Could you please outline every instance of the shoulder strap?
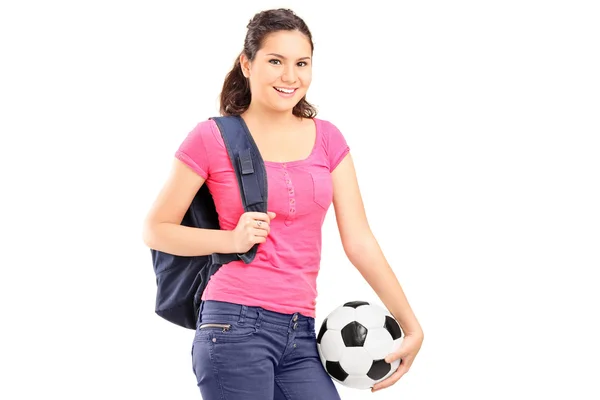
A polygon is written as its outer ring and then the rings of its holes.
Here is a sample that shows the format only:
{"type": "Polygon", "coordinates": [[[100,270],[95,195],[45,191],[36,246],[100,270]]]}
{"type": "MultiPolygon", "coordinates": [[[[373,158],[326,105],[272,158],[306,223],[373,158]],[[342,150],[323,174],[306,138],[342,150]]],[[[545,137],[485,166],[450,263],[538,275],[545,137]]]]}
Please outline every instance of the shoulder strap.
{"type": "MultiPolygon", "coordinates": [[[[266,169],[259,151],[243,119],[238,116],[225,116],[221,117],[211,117],[216,123],[222,136],[231,162],[235,172],[240,190],[242,204],[245,212],[253,211],[266,213],[268,192],[266,169]]],[[[258,245],[256,243],[248,252],[240,254],[212,254],[213,262],[221,264],[240,259],[246,263],[251,262],[255,257],[258,245]]]]}

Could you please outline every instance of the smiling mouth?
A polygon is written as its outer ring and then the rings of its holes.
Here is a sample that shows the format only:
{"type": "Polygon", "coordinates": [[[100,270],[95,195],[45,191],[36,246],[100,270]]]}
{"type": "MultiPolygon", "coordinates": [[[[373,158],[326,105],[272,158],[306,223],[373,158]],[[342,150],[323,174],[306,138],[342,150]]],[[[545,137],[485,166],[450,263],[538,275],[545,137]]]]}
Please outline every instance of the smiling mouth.
{"type": "Polygon", "coordinates": [[[286,94],[292,94],[298,89],[296,88],[283,88],[275,87],[273,88],[279,92],[286,94]]]}

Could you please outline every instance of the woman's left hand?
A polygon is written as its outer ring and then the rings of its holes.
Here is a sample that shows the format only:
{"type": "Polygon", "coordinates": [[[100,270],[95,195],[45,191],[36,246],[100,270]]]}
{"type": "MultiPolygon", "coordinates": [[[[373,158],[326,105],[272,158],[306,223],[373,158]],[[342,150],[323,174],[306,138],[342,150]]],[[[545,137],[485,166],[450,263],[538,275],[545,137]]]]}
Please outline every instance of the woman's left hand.
{"type": "Polygon", "coordinates": [[[397,351],[386,356],[385,361],[391,363],[396,360],[401,359],[401,362],[397,370],[390,376],[384,380],[375,384],[371,390],[373,392],[386,388],[396,383],[410,368],[416,356],[420,349],[423,339],[423,333],[407,333],[403,339],[402,343],[397,351]]]}

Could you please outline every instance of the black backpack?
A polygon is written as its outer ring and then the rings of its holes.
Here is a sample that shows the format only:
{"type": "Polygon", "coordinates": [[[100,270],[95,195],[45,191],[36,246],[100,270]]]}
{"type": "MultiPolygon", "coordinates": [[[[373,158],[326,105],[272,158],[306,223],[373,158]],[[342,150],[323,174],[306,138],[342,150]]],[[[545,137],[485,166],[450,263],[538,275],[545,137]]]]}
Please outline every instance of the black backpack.
{"type": "MultiPolygon", "coordinates": [[[[157,289],[155,311],[159,316],[173,323],[189,329],[195,329],[197,320],[201,297],[210,277],[223,265],[234,260],[241,260],[247,264],[253,260],[259,244],[255,244],[248,252],[240,254],[235,253],[229,254],[214,253],[204,256],[179,256],[151,249],[152,259],[156,277],[157,289]]],[[[267,176],[263,160],[255,143],[243,119],[239,116],[211,117],[215,121],[221,133],[239,185],[244,212],[267,212],[267,176]]],[[[220,229],[215,203],[205,183],[195,195],[180,225],[208,229],[220,229]]]]}

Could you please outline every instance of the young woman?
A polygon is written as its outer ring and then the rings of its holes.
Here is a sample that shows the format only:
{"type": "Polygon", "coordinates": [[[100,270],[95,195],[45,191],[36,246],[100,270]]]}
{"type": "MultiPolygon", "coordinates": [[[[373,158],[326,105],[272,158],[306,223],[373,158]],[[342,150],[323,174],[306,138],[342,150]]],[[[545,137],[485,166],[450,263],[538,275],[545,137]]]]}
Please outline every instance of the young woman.
{"type": "Polygon", "coordinates": [[[317,351],[315,326],[316,280],[320,265],[322,224],[328,207],[333,203],[343,247],[348,257],[403,328],[406,337],[397,353],[389,355],[387,361],[402,359],[398,372],[375,386],[374,391],[392,385],[409,369],[422,343],[423,333],[394,274],[385,259],[368,225],[349,148],[341,132],[330,122],[316,118],[316,109],[305,99],[311,80],[313,46],[311,34],[304,21],[289,10],[279,9],[260,12],[249,22],[243,50],[225,80],[221,96],[221,115],[240,115],[246,124],[266,165],[269,192],[267,213],[244,212],[235,175],[216,124],[211,120],[202,121],[191,131],[175,153],[173,170],[146,219],[143,238],[149,247],[173,254],[190,256],[248,251],[255,243],[260,243],[255,259],[248,265],[239,260],[223,265],[211,278],[203,294],[196,333],[192,348],[193,368],[203,399],[250,400],[340,399],[335,385],[321,364],[317,351]],[[206,183],[213,194],[222,230],[208,230],[181,226],[180,222],[199,188],[206,183]]]}

